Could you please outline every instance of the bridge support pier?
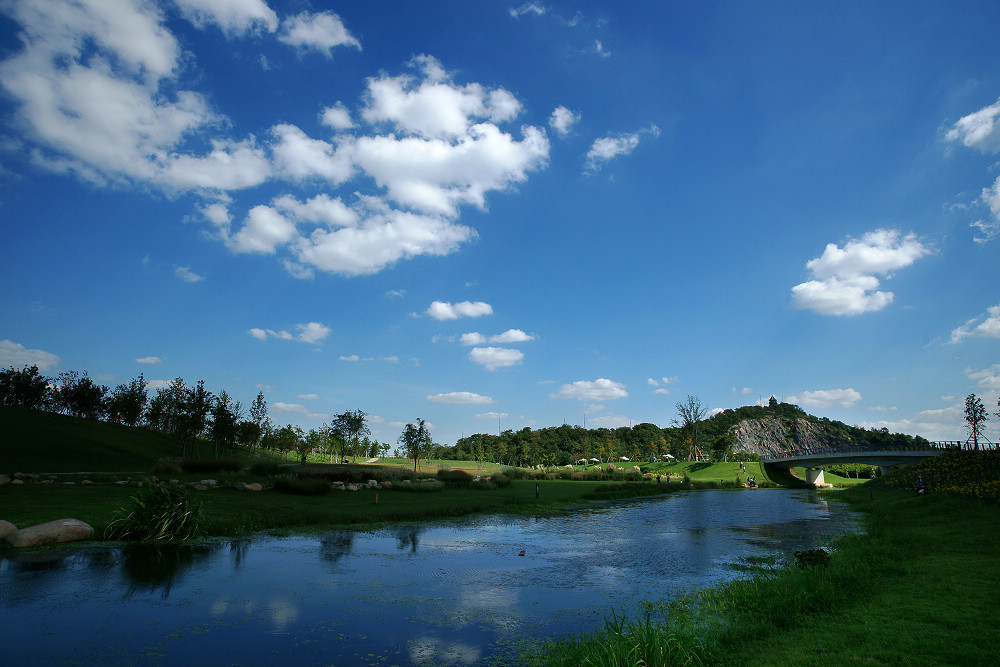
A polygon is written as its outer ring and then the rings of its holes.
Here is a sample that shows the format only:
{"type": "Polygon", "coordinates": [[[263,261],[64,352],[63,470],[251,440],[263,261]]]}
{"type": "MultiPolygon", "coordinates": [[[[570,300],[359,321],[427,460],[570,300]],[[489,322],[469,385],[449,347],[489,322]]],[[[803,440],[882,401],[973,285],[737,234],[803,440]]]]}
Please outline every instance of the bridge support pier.
{"type": "Polygon", "coordinates": [[[824,470],[821,468],[811,468],[807,467],[805,470],[807,483],[818,486],[825,484],[824,470]]]}

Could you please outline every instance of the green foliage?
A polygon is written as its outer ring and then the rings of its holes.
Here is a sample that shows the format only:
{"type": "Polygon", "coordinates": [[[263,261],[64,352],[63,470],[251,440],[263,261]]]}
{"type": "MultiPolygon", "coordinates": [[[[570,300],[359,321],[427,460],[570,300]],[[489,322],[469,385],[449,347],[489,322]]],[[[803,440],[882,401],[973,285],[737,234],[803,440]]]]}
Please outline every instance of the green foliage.
{"type": "Polygon", "coordinates": [[[437,478],[449,487],[462,488],[469,488],[472,484],[473,476],[464,470],[458,470],[440,469],[437,474],[437,478]]]}
{"type": "Polygon", "coordinates": [[[327,493],[331,490],[331,483],[325,479],[312,478],[300,479],[289,477],[278,477],[274,482],[273,489],[278,492],[283,493],[306,496],[310,496],[321,495],[327,493]]]}
{"type": "Polygon", "coordinates": [[[193,497],[187,489],[178,485],[157,484],[146,482],[141,491],[131,498],[130,508],[121,507],[116,517],[108,526],[105,532],[106,539],[147,543],[157,543],[184,540],[194,537],[198,534],[203,507],[201,502],[193,497]]]}
{"type": "Polygon", "coordinates": [[[42,375],[37,365],[31,365],[18,370],[11,367],[0,370],[0,405],[18,407],[24,409],[36,410],[44,408],[50,400],[49,393],[49,379],[42,375]]]}
{"type": "Polygon", "coordinates": [[[512,483],[512,479],[508,476],[504,474],[497,474],[490,477],[496,487],[501,489],[509,487],[512,483]]]}
{"type": "Polygon", "coordinates": [[[273,477],[288,471],[288,467],[275,461],[257,461],[248,468],[252,474],[259,477],[273,477]]]}
{"type": "Polygon", "coordinates": [[[184,471],[177,459],[173,458],[161,458],[154,465],[151,472],[156,475],[179,475],[184,471]]]}
{"type": "Polygon", "coordinates": [[[826,567],[830,564],[832,557],[830,553],[823,549],[819,548],[793,552],[797,566],[801,569],[812,567],[826,567]]]}

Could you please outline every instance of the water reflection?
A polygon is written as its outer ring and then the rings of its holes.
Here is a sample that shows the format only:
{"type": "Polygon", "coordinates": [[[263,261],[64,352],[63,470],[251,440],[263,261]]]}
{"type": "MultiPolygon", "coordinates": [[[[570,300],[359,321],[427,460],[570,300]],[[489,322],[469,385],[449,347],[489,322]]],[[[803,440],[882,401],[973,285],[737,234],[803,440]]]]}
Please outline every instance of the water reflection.
{"type": "Polygon", "coordinates": [[[21,640],[5,651],[5,662],[73,661],[83,654],[89,662],[137,662],[207,664],[275,661],[308,664],[334,664],[473,665],[510,652],[522,641],[579,632],[596,626],[613,607],[619,614],[634,609],[651,591],[684,590],[745,574],[732,564],[763,561],[824,544],[853,525],[841,506],[805,492],[765,491],[676,493],[663,498],[592,506],[557,517],[477,517],[364,532],[336,531],[318,536],[245,539],[181,547],[100,548],[30,553],[6,551],[0,558],[0,626],[21,640]]]}

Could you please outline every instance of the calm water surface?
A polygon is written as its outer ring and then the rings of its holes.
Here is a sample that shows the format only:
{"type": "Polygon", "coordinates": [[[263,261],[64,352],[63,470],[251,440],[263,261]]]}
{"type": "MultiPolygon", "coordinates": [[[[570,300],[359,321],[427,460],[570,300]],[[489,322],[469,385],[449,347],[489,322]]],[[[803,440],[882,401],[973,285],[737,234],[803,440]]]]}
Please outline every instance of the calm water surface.
{"type": "Polygon", "coordinates": [[[345,532],[280,538],[261,536],[246,540],[162,549],[92,547],[41,554],[4,553],[0,562],[0,625],[8,638],[2,655],[6,664],[199,664],[472,665],[512,654],[521,641],[571,634],[598,626],[611,609],[625,613],[643,601],[741,576],[732,566],[745,556],[767,557],[828,544],[835,536],[857,529],[848,510],[810,491],[758,490],[680,492],[668,496],[580,509],[562,517],[518,518],[489,516],[397,527],[371,532],[345,532]]]}

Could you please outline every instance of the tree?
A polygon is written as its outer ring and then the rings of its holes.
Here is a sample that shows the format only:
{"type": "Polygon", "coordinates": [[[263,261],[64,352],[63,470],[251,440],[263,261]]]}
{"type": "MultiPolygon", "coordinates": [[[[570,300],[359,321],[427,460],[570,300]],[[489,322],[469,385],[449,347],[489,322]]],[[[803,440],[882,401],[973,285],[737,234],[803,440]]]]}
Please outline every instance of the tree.
{"type": "Polygon", "coordinates": [[[82,375],[75,371],[67,371],[60,374],[57,379],[58,388],[56,402],[59,408],[75,418],[86,418],[97,419],[105,413],[105,396],[108,391],[108,387],[97,384],[90,379],[85,371],[82,375]]]}
{"type": "Polygon", "coordinates": [[[239,401],[233,401],[224,389],[214,400],[211,407],[211,421],[209,427],[209,435],[216,445],[216,458],[219,458],[220,450],[225,451],[227,446],[232,447],[236,442],[239,432],[239,421],[242,415],[242,406],[239,401]]]}
{"type": "Polygon", "coordinates": [[[134,428],[141,419],[148,400],[148,394],[143,373],[126,384],[121,384],[116,387],[109,400],[108,411],[109,419],[117,421],[134,428]]]}
{"type": "Polygon", "coordinates": [[[268,418],[267,405],[262,392],[258,392],[257,396],[251,405],[249,413],[250,418],[250,422],[256,426],[256,433],[248,432],[251,437],[256,436],[249,445],[252,447],[259,446],[268,418]]]}
{"type": "Polygon", "coordinates": [[[418,418],[416,426],[412,423],[407,423],[397,442],[403,446],[403,450],[409,458],[413,458],[414,462],[414,471],[418,471],[418,460],[420,456],[430,445],[431,439],[424,420],[418,418]]]}
{"type": "Polygon", "coordinates": [[[346,411],[342,414],[336,415],[334,419],[331,423],[332,428],[338,433],[346,444],[351,454],[356,458],[358,451],[359,439],[363,436],[369,435],[370,431],[365,421],[366,414],[361,409],[353,411],[346,411]]]}
{"type": "Polygon", "coordinates": [[[26,409],[43,409],[49,400],[49,380],[41,374],[37,365],[31,365],[17,371],[12,367],[0,371],[0,404],[14,406],[26,409]]]}
{"type": "Polygon", "coordinates": [[[736,441],[735,436],[727,432],[718,436],[712,443],[712,459],[715,461],[727,461],[729,456],[732,452],[732,448],[736,441]]]}
{"type": "Polygon", "coordinates": [[[673,423],[678,425],[686,436],[683,441],[690,439],[691,443],[687,453],[689,461],[693,458],[693,453],[697,448],[699,429],[699,424],[708,411],[703,407],[699,398],[688,394],[686,400],[676,404],[679,419],[673,420],[673,423]]]}
{"type": "Polygon", "coordinates": [[[967,429],[969,433],[969,440],[972,440],[974,449],[979,450],[979,440],[983,435],[984,426],[988,416],[981,400],[974,394],[970,394],[965,401],[965,419],[967,423],[967,429]]]}

